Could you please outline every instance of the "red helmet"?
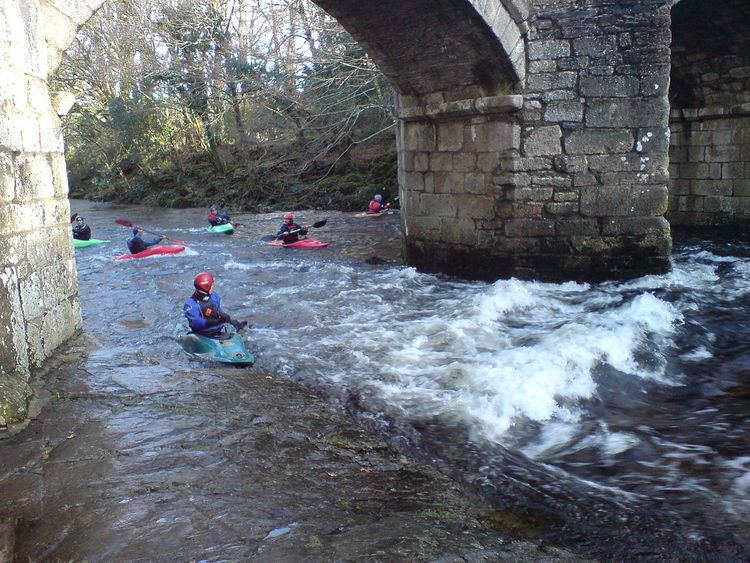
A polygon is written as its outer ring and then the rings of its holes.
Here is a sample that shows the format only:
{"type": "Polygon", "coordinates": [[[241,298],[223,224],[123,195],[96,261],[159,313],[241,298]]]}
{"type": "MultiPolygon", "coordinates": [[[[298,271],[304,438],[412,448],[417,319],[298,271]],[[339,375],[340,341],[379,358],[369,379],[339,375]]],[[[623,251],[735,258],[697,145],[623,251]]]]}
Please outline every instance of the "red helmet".
{"type": "Polygon", "coordinates": [[[293,213],[289,212],[285,212],[283,216],[284,221],[291,220],[293,220],[293,213]]]}
{"type": "Polygon", "coordinates": [[[204,272],[200,272],[194,279],[194,286],[198,289],[207,293],[211,292],[214,282],[214,277],[210,273],[204,272]]]}

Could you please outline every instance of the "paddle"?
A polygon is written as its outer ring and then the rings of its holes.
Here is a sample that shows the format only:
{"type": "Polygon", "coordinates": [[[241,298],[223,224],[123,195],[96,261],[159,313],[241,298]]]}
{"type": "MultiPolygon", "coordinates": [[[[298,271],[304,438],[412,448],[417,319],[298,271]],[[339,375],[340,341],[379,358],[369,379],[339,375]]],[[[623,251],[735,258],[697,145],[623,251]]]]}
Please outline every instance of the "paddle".
{"type": "Polygon", "coordinates": [[[118,218],[115,222],[119,225],[132,228],[135,227],[146,232],[160,236],[166,240],[176,244],[181,245],[187,246],[187,243],[178,239],[173,239],[164,236],[158,233],[137,227],[133,222],[123,218],[118,218]]]}
{"type": "Polygon", "coordinates": [[[70,223],[73,223],[76,219],[78,217],[79,213],[78,214],[77,212],[70,215],[70,223]]]}
{"type": "MultiPolygon", "coordinates": [[[[287,233],[291,235],[296,234],[301,230],[312,228],[319,228],[325,226],[327,223],[327,219],[323,219],[325,220],[318,221],[307,227],[304,227],[300,229],[296,229],[287,233]]],[[[277,236],[273,235],[266,235],[261,238],[261,242],[270,242],[277,239],[277,236]]]]}

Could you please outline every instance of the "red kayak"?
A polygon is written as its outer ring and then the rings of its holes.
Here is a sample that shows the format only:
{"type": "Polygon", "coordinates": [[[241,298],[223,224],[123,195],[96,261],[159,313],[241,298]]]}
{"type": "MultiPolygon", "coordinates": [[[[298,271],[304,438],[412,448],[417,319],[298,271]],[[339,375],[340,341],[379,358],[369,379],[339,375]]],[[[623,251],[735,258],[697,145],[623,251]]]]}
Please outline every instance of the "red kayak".
{"type": "Polygon", "coordinates": [[[184,251],[186,247],[181,245],[154,245],[143,251],[133,254],[124,254],[116,257],[115,259],[119,260],[123,259],[140,258],[156,255],[167,254],[175,254],[184,251]]]}
{"type": "Polygon", "coordinates": [[[320,248],[325,247],[329,245],[329,243],[321,241],[317,239],[313,238],[305,238],[291,243],[285,244],[279,240],[274,240],[266,243],[266,244],[277,246],[282,246],[286,248],[320,248]]]}

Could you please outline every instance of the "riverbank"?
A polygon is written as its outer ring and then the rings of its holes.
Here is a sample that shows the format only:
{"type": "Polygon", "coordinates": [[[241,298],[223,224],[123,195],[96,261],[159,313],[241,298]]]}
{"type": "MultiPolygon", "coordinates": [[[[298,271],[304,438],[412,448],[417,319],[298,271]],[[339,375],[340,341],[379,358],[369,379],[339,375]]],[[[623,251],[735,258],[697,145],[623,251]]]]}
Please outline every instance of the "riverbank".
{"type": "Polygon", "coordinates": [[[293,210],[305,208],[350,211],[364,211],[373,195],[379,193],[392,202],[398,195],[397,158],[394,143],[382,142],[354,148],[341,159],[328,154],[301,167],[291,147],[247,147],[243,145],[222,147],[224,170],[219,173],[208,154],[196,153],[187,157],[179,167],[166,165],[156,170],[131,164],[114,171],[103,169],[91,170],[77,166],[75,160],[71,161],[69,176],[70,196],[91,201],[149,205],[170,208],[206,207],[216,203],[236,211],[265,212],[293,210]]]}
{"type": "Polygon", "coordinates": [[[534,536],[533,526],[514,515],[489,509],[482,501],[432,469],[409,460],[335,410],[326,401],[296,383],[247,370],[205,367],[177,374],[141,369],[147,359],[135,350],[132,363],[117,370],[96,369],[96,357],[102,352],[95,338],[82,336],[58,357],[37,389],[38,404],[30,421],[16,432],[0,434],[0,507],[0,561],[11,552],[10,560],[234,560],[287,561],[371,560],[380,561],[488,560],[543,561],[573,558],[570,554],[535,541],[517,541],[519,535],[534,536]]]}

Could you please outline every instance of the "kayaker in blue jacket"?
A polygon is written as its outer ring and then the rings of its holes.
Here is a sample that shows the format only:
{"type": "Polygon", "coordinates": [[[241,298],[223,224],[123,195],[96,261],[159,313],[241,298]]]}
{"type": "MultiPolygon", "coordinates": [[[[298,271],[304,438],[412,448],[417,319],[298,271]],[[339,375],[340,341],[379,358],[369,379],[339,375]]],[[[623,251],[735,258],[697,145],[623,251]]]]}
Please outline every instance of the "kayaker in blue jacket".
{"type": "Polygon", "coordinates": [[[291,243],[298,241],[300,235],[305,236],[308,232],[308,230],[303,228],[294,222],[294,218],[292,212],[288,212],[283,215],[284,222],[277,234],[277,239],[282,241],[285,245],[291,243]]]}
{"type": "Polygon", "coordinates": [[[194,279],[195,291],[185,303],[183,309],[192,332],[205,336],[214,337],[220,335],[224,329],[225,323],[231,324],[235,329],[239,330],[247,324],[233,319],[221,308],[221,297],[217,292],[213,292],[214,278],[210,273],[201,272],[194,279]]]}
{"type": "Polygon", "coordinates": [[[127,240],[127,244],[129,251],[133,254],[144,251],[148,248],[157,244],[165,238],[160,236],[151,238],[143,238],[143,230],[134,226],[133,231],[134,236],[127,240]]]}

